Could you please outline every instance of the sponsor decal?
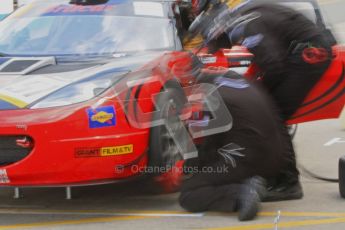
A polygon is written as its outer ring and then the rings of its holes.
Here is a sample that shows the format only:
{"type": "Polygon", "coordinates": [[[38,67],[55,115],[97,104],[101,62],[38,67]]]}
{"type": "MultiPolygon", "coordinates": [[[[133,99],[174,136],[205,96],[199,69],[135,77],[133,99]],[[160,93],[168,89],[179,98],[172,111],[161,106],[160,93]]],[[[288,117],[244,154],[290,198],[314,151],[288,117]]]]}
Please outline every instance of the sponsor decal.
{"type": "Polygon", "coordinates": [[[88,15],[92,14],[96,14],[96,15],[113,9],[113,5],[93,5],[89,6],[75,5],[62,5],[51,8],[42,16],[46,16],[65,15],[71,14],[73,15],[84,14],[88,14],[88,15]]]}
{"type": "Polygon", "coordinates": [[[89,122],[89,127],[92,128],[99,128],[115,126],[116,124],[116,115],[115,110],[113,106],[108,106],[104,107],[100,107],[95,109],[87,109],[87,111],[89,122]]]}
{"type": "Polygon", "coordinates": [[[19,108],[23,108],[27,106],[28,105],[27,103],[16,98],[10,96],[4,95],[0,93],[0,108],[4,110],[5,109],[11,109],[15,108],[15,109],[19,108]]]}
{"type": "Polygon", "coordinates": [[[203,64],[211,64],[216,63],[217,59],[216,57],[201,57],[200,59],[203,64]]]}
{"type": "Polygon", "coordinates": [[[91,148],[77,148],[75,151],[75,157],[80,158],[96,157],[100,157],[117,156],[130,154],[134,152],[134,149],[133,144],[129,144],[131,145],[116,146],[110,147],[105,147],[97,148],[99,147],[91,148]]]}
{"type": "Polygon", "coordinates": [[[56,6],[52,7],[42,14],[42,16],[51,16],[70,15],[102,15],[113,10],[114,9],[116,5],[121,4],[126,2],[123,0],[110,0],[108,3],[99,5],[83,5],[67,4],[63,4],[56,6]]]}
{"type": "Polygon", "coordinates": [[[101,156],[113,156],[124,155],[128,154],[133,153],[133,145],[123,145],[125,146],[110,147],[102,148],[101,151],[101,156]]]}
{"type": "Polygon", "coordinates": [[[12,104],[6,101],[2,100],[1,95],[0,98],[0,110],[5,110],[18,109],[19,107],[12,104]]]}
{"type": "Polygon", "coordinates": [[[245,61],[240,61],[240,65],[245,66],[249,66],[251,63],[251,61],[247,61],[249,60],[245,61]]]}
{"type": "Polygon", "coordinates": [[[6,169],[2,169],[1,171],[0,169],[0,184],[5,184],[10,183],[9,177],[8,176],[7,171],[6,169]]]}
{"type": "Polygon", "coordinates": [[[100,152],[100,148],[79,148],[75,150],[75,157],[79,158],[90,157],[98,157],[100,152]]]}

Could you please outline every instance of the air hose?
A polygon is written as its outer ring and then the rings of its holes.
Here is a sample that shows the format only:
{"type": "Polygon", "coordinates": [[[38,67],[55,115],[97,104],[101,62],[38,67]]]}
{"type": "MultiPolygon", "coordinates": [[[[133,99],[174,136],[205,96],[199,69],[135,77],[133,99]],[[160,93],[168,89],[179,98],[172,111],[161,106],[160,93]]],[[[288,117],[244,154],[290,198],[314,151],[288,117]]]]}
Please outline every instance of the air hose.
{"type": "Polygon", "coordinates": [[[299,164],[298,167],[304,174],[315,179],[327,182],[334,183],[339,183],[339,179],[336,179],[324,177],[314,173],[304,167],[303,165],[299,164]]]}

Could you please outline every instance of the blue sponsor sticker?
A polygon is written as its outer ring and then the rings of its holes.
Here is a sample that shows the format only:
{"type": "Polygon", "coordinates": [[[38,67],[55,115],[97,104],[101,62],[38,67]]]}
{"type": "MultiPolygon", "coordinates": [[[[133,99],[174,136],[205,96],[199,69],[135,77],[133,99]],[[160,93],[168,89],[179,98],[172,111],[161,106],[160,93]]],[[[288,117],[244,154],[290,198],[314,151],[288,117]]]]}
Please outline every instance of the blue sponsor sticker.
{"type": "Polygon", "coordinates": [[[89,108],[91,109],[87,109],[87,113],[89,121],[89,127],[92,128],[99,128],[116,126],[116,115],[115,110],[113,106],[106,106],[104,107],[100,107],[95,109],[89,108]]]}

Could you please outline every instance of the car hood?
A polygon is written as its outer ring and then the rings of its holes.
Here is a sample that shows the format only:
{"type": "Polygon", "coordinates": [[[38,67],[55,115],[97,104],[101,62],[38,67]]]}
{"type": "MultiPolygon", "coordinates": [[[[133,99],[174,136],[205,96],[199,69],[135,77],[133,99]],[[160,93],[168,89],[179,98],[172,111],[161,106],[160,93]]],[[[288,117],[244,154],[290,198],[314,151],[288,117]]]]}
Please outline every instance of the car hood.
{"type": "Polygon", "coordinates": [[[114,76],[121,76],[129,72],[137,70],[144,66],[151,61],[162,55],[162,52],[152,52],[141,54],[110,58],[106,60],[104,59],[99,59],[95,61],[82,61],[59,63],[58,65],[53,57],[44,57],[30,58],[22,57],[0,58],[0,110],[25,108],[29,105],[38,101],[52,93],[71,84],[75,84],[86,79],[90,79],[98,77],[104,74],[114,73],[114,76]]]}

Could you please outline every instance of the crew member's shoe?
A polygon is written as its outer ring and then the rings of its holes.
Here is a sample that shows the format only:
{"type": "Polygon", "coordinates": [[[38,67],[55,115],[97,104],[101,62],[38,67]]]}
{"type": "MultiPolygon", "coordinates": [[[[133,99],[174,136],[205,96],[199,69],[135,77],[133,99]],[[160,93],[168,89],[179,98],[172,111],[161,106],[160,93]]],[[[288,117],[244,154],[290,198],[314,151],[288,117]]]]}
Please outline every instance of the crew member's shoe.
{"type": "Polygon", "coordinates": [[[238,201],[238,219],[241,221],[246,221],[251,220],[255,218],[260,208],[260,194],[258,193],[262,193],[265,189],[265,181],[263,178],[259,177],[254,177],[245,181],[240,192],[239,198],[238,201]]]}
{"type": "Polygon", "coordinates": [[[267,190],[267,183],[265,179],[259,176],[255,176],[251,178],[246,180],[245,183],[246,184],[251,186],[255,189],[259,196],[261,201],[265,196],[266,198],[267,190]]]}
{"type": "Polygon", "coordinates": [[[292,183],[286,183],[278,184],[277,186],[273,186],[269,188],[266,194],[262,200],[264,202],[284,201],[302,199],[304,195],[303,193],[303,189],[301,184],[298,180],[298,182],[292,183]]]}

